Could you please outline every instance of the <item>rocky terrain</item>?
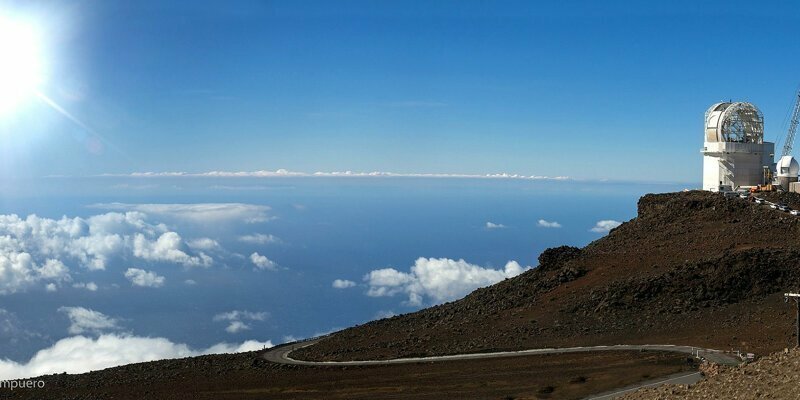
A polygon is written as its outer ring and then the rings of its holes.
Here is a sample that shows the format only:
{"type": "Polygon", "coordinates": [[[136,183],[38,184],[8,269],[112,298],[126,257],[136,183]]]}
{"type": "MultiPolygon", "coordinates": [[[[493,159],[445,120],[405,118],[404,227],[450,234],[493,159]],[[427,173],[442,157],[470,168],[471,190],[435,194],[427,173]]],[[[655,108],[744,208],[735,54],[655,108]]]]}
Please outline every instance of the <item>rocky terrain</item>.
{"type": "Polygon", "coordinates": [[[683,385],[665,385],[660,387],[641,390],[623,397],[628,400],[649,399],[761,399],[765,398],[780,399],[796,399],[800,398],[800,349],[795,349],[785,352],[778,352],[760,359],[753,363],[736,368],[713,367],[706,375],[706,379],[690,387],[683,385]]]}
{"type": "MultiPolygon", "coordinates": [[[[784,348],[793,340],[792,309],[782,301],[782,292],[800,287],[800,218],[737,198],[726,198],[719,194],[694,191],[644,196],[639,200],[637,217],[584,248],[562,247],[546,250],[539,258],[539,267],[495,285],[477,290],[463,299],[412,313],[372,322],[341,331],[317,344],[294,353],[294,357],[315,360],[343,360],[449,354],[556,346],[659,343],[691,345],[722,349],[735,349],[764,354],[784,348]]],[[[800,195],[784,194],[787,202],[800,204],[800,195]]]]}

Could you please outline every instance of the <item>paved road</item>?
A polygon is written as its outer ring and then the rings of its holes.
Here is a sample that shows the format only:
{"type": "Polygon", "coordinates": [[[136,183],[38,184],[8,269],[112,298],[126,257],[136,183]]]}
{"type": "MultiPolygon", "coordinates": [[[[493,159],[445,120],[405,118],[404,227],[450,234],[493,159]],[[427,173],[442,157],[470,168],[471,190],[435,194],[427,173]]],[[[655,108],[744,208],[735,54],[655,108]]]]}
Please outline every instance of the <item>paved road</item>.
{"type": "Polygon", "coordinates": [[[637,383],[621,388],[595,395],[589,396],[586,400],[606,400],[613,399],[627,393],[635,391],[642,388],[654,387],[664,384],[694,384],[702,379],[702,374],[699,372],[683,372],[647,381],[637,383]]]}
{"type": "MultiPolygon", "coordinates": [[[[323,338],[319,338],[310,340],[273,347],[265,352],[262,356],[268,361],[285,364],[319,366],[336,366],[345,365],[352,366],[405,364],[410,363],[433,362],[460,360],[466,360],[551,354],[603,351],[660,351],[673,352],[702,357],[716,363],[727,365],[737,365],[742,362],[736,357],[718,350],[697,348],[688,346],[664,345],[622,345],[532,349],[527,350],[484,353],[476,353],[440,356],[403,358],[384,360],[336,361],[311,361],[297,360],[290,357],[290,353],[297,349],[310,346],[318,342],[323,338]]],[[[613,399],[624,394],[641,388],[657,386],[663,384],[692,384],[702,379],[702,375],[698,372],[683,372],[663,377],[638,383],[622,388],[589,397],[590,399],[601,400],[613,399]]]]}
{"type": "Polygon", "coordinates": [[[465,360],[552,354],[601,351],[658,351],[675,352],[690,355],[698,355],[713,362],[726,365],[738,365],[741,361],[737,358],[718,350],[708,349],[701,349],[694,347],[670,345],[622,345],[535,349],[485,353],[475,353],[439,356],[402,358],[383,360],[335,361],[311,361],[297,360],[290,357],[290,353],[297,349],[315,344],[322,339],[314,339],[308,341],[273,347],[264,353],[263,357],[269,361],[286,364],[318,366],[340,366],[351,365],[355,366],[374,365],[383,365],[461,360],[465,360]]]}

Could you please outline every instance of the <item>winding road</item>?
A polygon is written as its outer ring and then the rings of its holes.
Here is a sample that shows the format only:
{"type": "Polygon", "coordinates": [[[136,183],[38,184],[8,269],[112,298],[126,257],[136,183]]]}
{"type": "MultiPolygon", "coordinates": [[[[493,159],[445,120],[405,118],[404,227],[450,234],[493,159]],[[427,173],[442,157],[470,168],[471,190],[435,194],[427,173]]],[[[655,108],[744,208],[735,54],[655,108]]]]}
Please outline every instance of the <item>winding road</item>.
{"type": "Polygon", "coordinates": [[[307,347],[319,342],[323,338],[318,338],[310,340],[272,347],[262,355],[268,361],[285,364],[317,366],[351,366],[384,365],[478,359],[537,355],[603,351],[660,351],[681,353],[700,357],[716,363],[727,365],[737,365],[741,363],[739,359],[720,350],[706,349],[688,346],[668,345],[619,345],[532,349],[526,350],[483,353],[474,353],[439,356],[401,358],[384,360],[332,361],[309,361],[293,359],[288,355],[293,351],[300,348],[307,347]]]}
{"type": "MultiPolygon", "coordinates": [[[[485,353],[475,353],[439,356],[401,358],[384,360],[328,361],[307,361],[290,358],[290,353],[297,349],[310,346],[325,338],[316,338],[305,341],[276,346],[267,350],[263,355],[266,360],[277,363],[296,365],[319,366],[354,366],[385,365],[483,359],[506,357],[513,357],[537,355],[605,351],[660,351],[680,353],[698,357],[720,364],[733,366],[738,365],[742,362],[739,358],[719,350],[673,345],[624,345],[590,346],[558,348],[547,348],[485,353]]],[[[590,399],[611,399],[621,395],[641,388],[655,386],[666,383],[679,384],[692,384],[703,378],[699,372],[684,372],[635,384],[624,388],[617,389],[611,392],[591,396],[590,399]]]]}

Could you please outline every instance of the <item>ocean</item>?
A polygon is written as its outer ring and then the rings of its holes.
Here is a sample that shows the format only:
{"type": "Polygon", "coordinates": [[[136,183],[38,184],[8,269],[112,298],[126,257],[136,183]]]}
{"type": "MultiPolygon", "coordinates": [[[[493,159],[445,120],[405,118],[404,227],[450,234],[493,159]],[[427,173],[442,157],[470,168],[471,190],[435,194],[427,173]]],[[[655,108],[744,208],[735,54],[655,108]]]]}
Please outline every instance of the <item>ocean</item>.
{"type": "Polygon", "coordinates": [[[20,235],[16,244],[0,245],[0,278],[6,281],[0,305],[0,358],[26,363],[35,353],[67,337],[109,335],[162,338],[200,350],[221,342],[236,343],[253,340],[275,344],[355,325],[380,317],[409,312],[456,298],[500,275],[509,261],[516,261],[521,268],[536,266],[538,256],[545,248],[563,245],[582,246],[602,237],[612,222],[635,218],[637,199],[645,193],[679,191],[687,185],[562,180],[378,177],[217,178],[197,177],[107,177],[84,178],[52,177],[30,182],[6,182],[0,200],[0,239],[20,235]],[[31,255],[33,266],[27,279],[14,278],[10,253],[31,255]],[[66,270],[58,273],[40,269],[50,258],[60,260],[66,270]],[[47,232],[46,226],[72,226],[57,235],[47,232]],[[433,275],[442,264],[453,268],[447,276],[433,275]],[[71,311],[83,309],[98,313],[82,319],[71,311]],[[110,220],[127,215],[127,220],[110,220]],[[21,222],[12,222],[15,213],[21,222]]]}

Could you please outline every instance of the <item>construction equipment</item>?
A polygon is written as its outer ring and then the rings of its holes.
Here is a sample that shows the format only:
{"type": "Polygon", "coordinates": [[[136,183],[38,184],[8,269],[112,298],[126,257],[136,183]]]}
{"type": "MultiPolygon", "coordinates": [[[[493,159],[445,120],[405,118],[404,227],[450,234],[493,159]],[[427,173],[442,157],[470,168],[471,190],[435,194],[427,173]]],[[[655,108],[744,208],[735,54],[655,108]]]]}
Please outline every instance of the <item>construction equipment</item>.
{"type": "Polygon", "coordinates": [[[799,89],[796,95],[795,103],[787,134],[782,153],[782,157],[791,155],[793,145],[800,118],[800,91],[799,89]]]}
{"type": "Polygon", "coordinates": [[[773,174],[771,168],[767,166],[763,166],[763,176],[762,183],[750,189],[750,193],[766,192],[770,192],[775,191],[775,185],[773,185],[773,174]]]}
{"type": "Polygon", "coordinates": [[[772,192],[775,191],[775,185],[771,184],[760,185],[753,187],[750,189],[750,193],[768,192],[772,192]]]}

